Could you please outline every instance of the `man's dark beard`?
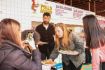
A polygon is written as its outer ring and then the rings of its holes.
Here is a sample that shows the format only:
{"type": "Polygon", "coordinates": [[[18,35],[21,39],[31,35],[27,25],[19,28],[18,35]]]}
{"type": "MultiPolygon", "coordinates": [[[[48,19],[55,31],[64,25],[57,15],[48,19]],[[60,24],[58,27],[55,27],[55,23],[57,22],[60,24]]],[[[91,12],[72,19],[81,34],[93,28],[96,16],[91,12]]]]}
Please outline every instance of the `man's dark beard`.
{"type": "Polygon", "coordinates": [[[42,22],[45,24],[49,24],[49,22],[44,22],[46,21],[42,22]]]}

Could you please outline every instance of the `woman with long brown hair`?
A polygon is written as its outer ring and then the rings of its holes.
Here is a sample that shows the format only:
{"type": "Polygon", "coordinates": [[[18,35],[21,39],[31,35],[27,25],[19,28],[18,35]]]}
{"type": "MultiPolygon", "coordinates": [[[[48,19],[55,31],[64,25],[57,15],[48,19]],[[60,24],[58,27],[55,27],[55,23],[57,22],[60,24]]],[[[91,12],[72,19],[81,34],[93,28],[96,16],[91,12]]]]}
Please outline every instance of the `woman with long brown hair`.
{"type": "Polygon", "coordinates": [[[52,53],[50,57],[53,61],[56,57],[57,57],[59,53],[62,53],[63,69],[64,70],[80,70],[83,62],[84,62],[85,56],[85,52],[84,54],[85,51],[84,50],[83,43],[76,35],[71,32],[70,35],[65,24],[61,23],[59,23],[55,25],[55,33],[56,31],[55,35],[56,33],[55,40],[55,48],[52,53]]]}
{"type": "Polygon", "coordinates": [[[92,70],[102,70],[100,69],[105,70],[105,33],[104,29],[101,28],[96,17],[93,15],[88,15],[84,17],[83,20],[84,29],[86,37],[86,46],[91,50],[92,56],[92,70]],[[102,68],[99,66],[101,66],[100,62],[101,64],[102,62],[102,68]]]}
{"type": "Polygon", "coordinates": [[[24,46],[22,45],[21,36],[20,23],[17,21],[13,19],[7,18],[2,20],[1,19],[0,26],[0,70],[42,70],[41,66],[41,62],[39,50],[38,49],[34,49],[32,50],[32,54],[31,54],[24,50],[24,46]],[[32,61],[31,59],[32,56],[32,61]]]}

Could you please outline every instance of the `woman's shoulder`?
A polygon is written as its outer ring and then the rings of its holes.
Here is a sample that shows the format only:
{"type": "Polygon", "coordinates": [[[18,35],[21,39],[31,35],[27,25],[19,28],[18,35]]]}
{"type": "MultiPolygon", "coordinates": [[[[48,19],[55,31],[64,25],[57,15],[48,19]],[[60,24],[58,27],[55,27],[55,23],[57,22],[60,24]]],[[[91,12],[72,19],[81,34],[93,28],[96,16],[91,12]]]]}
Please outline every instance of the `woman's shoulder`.
{"type": "Polygon", "coordinates": [[[81,37],[77,34],[72,32],[70,35],[71,39],[72,42],[76,42],[84,44],[83,40],[81,39],[83,38],[79,38],[81,37]]]}
{"type": "Polygon", "coordinates": [[[0,43],[1,48],[0,46],[0,52],[3,52],[1,53],[3,54],[0,53],[0,56],[1,54],[3,58],[10,58],[11,58],[11,59],[19,56],[23,56],[23,55],[27,57],[30,57],[30,54],[25,51],[24,50],[24,49],[19,48],[17,45],[9,41],[8,42],[6,41],[4,42],[1,44],[0,43]],[[6,57],[9,56],[11,57],[6,57]]]}
{"type": "Polygon", "coordinates": [[[77,37],[76,33],[72,32],[71,33],[70,31],[69,36],[72,40],[76,38],[77,37]]]}
{"type": "Polygon", "coordinates": [[[0,50],[5,50],[3,51],[7,50],[11,50],[15,48],[15,46],[14,48],[12,42],[6,40],[6,41],[1,42],[0,45],[0,50]]]}
{"type": "Polygon", "coordinates": [[[8,57],[10,54],[14,54],[15,55],[11,55],[11,58],[15,57],[13,56],[16,55],[17,51],[15,53],[14,51],[16,50],[15,47],[14,48],[11,44],[10,46],[7,42],[2,42],[0,45],[0,61],[1,63],[4,59],[8,59],[8,57]],[[2,57],[2,58],[1,59],[1,57],[2,57]]]}
{"type": "Polygon", "coordinates": [[[69,34],[72,38],[79,38],[81,37],[77,34],[79,33],[72,32],[69,34]]]}
{"type": "Polygon", "coordinates": [[[22,48],[16,44],[10,41],[7,40],[3,42],[0,44],[1,45],[1,49],[4,50],[12,50],[17,51],[15,50],[25,52],[27,53],[27,51],[26,51],[22,48]]]}

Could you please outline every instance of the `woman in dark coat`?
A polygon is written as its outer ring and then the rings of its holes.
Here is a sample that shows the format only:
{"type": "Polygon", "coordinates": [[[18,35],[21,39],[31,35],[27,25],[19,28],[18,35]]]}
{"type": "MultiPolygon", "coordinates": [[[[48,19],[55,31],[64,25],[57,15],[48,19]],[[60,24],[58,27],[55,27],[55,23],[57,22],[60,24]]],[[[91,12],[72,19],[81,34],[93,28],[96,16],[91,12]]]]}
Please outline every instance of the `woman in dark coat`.
{"type": "Polygon", "coordinates": [[[42,70],[41,64],[40,53],[38,49],[33,48],[32,53],[33,54],[31,54],[24,50],[24,46],[22,44],[21,37],[20,26],[19,22],[13,19],[12,19],[6,18],[8,19],[3,19],[0,23],[0,70],[42,70]]]}

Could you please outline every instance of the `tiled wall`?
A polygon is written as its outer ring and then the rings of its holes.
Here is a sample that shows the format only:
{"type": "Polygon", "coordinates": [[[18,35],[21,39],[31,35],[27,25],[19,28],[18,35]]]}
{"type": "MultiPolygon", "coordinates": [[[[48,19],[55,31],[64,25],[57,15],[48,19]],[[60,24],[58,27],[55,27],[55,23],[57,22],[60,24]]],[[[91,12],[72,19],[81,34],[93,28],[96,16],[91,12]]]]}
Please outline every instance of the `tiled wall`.
{"type": "Polygon", "coordinates": [[[32,22],[31,17],[32,12],[31,7],[31,0],[0,0],[0,20],[4,18],[12,18],[17,20],[21,23],[22,29],[22,30],[31,28],[31,20],[32,22]]]}

